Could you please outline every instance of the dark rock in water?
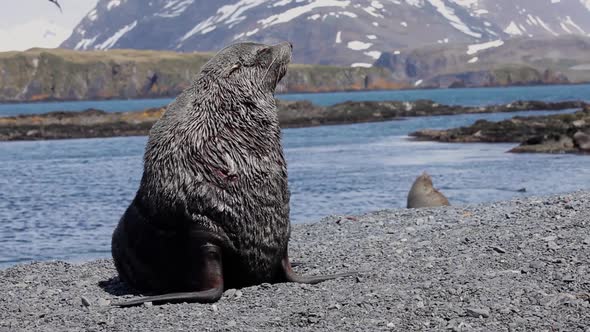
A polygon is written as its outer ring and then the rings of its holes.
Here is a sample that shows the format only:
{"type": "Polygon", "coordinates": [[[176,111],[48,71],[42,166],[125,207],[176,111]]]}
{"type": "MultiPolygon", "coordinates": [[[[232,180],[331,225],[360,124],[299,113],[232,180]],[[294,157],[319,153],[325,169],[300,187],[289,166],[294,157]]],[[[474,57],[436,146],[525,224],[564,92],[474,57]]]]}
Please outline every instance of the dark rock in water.
{"type": "MultiPolygon", "coordinates": [[[[409,134],[419,140],[430,140],[444,142],[459,142],[463,143],[476,142],[514,142],[522,144],[510,150],[510,152],[558,153],[577,153],[590,151],[590,135],[586,134],[590,131],[590,106],[581,102],[582,110],[574,113],[531,117],[524,117],[520,116],[497,122],[493,122],[485,120],[478,120],[472,126],[443,130],[434,130],[426,129],[409,134]]],[[[528,102],[528,106],[543,108],[558,105],[543,105],[536,102],[528,102]]]]}
{"type": "MultiPolygon", "coordinates": [[[[582,107],[584,103],[577,101],[550,103],[538,101],[519,101],[503,105],[492,105],[484,107],[469,107],[439,104],[430,100],[419,100],[410,102],[392,101],[346,102],[327,107],[317,106],[308,101],[289,101],[277,100],[278,118],[283,128],[356,123],[395,120],[399,120],[406,117],[504,112],[565,109],[582,107]]],[[[164,112],[164,108],[155,108],[142,111],[116,113],[93,109],[77,112],[69,112],[59,111],[42,114],[7,117],[0,117],[0,141],[105,137],[147,135],[151,127],[164,112]]],[[[481,120],[474,125],[477,130],[465,129],[471,137],[462,132],[426,131],[416,133],[416,137],[423,138],[437,137],[441,141],[485,141],[493,137],[493,141],[513,141],[521,128],[518,124],[506,123],[497,129],[495,123],[481,120]]],[[[525,139],[543,132],[539,130],[530,130],[520,135],[525,139]]],[[[579,130],[583,129],[589,121],[578,120],[579,130]]]]}
{"type": "Polygon", "coordinates": [[[523,193],[527,192],[527,189],[525,188],[521,188],[516,191],[519,192],[523,193]]]}
{"type": "Polygon", "coordinates": [[[578,131],[574,134],[573,138],[576,145],[581,150],[590,152],[590,134],[587,132],[578,131]]]}

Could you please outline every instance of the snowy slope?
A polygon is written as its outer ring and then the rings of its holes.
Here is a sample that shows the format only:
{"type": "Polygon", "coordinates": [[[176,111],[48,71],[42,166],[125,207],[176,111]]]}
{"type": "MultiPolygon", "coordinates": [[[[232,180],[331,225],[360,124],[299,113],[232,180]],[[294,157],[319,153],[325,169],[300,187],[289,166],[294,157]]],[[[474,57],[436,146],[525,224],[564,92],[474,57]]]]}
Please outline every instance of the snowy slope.
{"type": "Polygon", "coordinates": [[[576,34],[587,35],[590,31],[590,0],[273,0],[219,0],[215,1],[181,0],[99,0],[98,4],[80,23],[62,46],[81,50],[118,48],[163,49],[182,51],[206,51],[217,50],[234,41],[247,40],[271,43],[281,40],[291,40],[295,46],[294,61],[300,63],[335,64],[368,67],[385,51],[443,43],[470,43],[477,44],[519,36],[532,36],[537,37],[576,34]]]}

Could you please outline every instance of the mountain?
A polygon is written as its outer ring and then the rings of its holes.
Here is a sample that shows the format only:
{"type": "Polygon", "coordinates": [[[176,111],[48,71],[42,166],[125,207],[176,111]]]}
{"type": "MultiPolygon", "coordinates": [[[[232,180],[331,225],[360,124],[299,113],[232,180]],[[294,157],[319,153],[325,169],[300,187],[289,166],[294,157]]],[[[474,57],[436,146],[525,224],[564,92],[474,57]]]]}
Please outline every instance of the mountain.
{"type": "Polygon", "coordinates": [[[546,38],[567,35],[588,35],[590,31],[590,0],[319,0],[219,0],[215,1],[193,0],[99,0],[96,6],[78,25],[61,47],[83,50],[122,48],[192,51],[214,51],[236,41],[247,40],[269,43],[288,39],[295,44],[294,63],[323,64],[369,67],[385,52],[437,44],[475,44],[518,37],[546,38]]]}
{"type": "Polygon", "coordinates": [[[401,84],[411,84],[422,87],[465,87],[498,86],[525,84],[545,84],[590,82],[590,38],[577,36],[536,39],[520,37],[504,41],[499,40],[478,44],[466,44],[438,45],[384,53],[374,64],[378,67],[388,68],[392,73],[392,80],[401,84]]]}

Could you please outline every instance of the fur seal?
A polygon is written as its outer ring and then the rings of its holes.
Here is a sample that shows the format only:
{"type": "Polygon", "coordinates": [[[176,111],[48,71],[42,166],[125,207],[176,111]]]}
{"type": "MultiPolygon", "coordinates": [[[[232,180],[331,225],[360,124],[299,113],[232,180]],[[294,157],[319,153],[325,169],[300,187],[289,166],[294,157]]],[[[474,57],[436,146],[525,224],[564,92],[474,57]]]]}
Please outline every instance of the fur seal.
{"type": "Polygon", "coordinates": [[[443,194],[433,187],[432,178],[425,172],[417,178],[413,184],[407,198],[407,208],[437,207],[450,205],[448,199],[443,194]]]}
{"type": "Polygon", "coordinates": [[[121,280],[141,292],[156,294],[115,305],[132,306],[147,302],[216,302],[225,289],[243,287],[263,283],[291,282],[314,283],[355,274],[354,272],[327,276],[307,277],[295,275],[288,257],[288,241],[290,236],[289,205],[290,193],[288,188],[286,163],[283,154],[280,130],[274,96],[276,86],[286,73],[292,52],[292,45],[286,42],[272,46],[254,43],[239,43],[226,47],[204,65],[191,87],[182,92],[167,108],[161,119],[151,129],[144,157],[144,171],[136,196],[120,220],[112,239],[112,255],[121,280]]]}

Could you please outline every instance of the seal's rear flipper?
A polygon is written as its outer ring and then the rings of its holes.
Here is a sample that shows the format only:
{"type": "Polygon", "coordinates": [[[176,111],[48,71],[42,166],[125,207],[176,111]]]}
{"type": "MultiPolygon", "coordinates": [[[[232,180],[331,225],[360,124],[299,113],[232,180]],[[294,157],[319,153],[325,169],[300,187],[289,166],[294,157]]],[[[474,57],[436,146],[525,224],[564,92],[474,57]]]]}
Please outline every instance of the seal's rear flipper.
{"type": "Polygon", "coordinates": [[[292,266],[287,255],[281,262],[282,268],[284,275],[284,281],[291,282],[310,284],[314,284],[319,283],[324,281],[338,278],[343,277],[354,276],[358,274],[358,272],[352,272],[335,274],[331,275],[321,276],[302,276],[297,274],[292,270],[292,266]]]}
{"type": "Polygon", "coordinates": [[[219,246],[207,243],[198,247],[199,255],[199,260],[195,267],[195,271],[192,274],[198,282],[201,291],[171,293],[145,297],[120,303],[114,304],[114,306],[123,307],[128,307],[140,305],[147,302],[152,302],[153,304],[174,303],[189,302],[210,303],[215,302],[220,299],[224,290],[222,262],[222,251],[219,246]]]}
{"type": "Polygon", "coordinates": [[[147,302],[152,302],[153,304],[176,303],[189,302],[210,303],[215,302],[220,299],[223,293],[223,288],[215,288],[204,291],[191,292],[172,293],[154,296],[144,297],[134,300],[114,304],[114,306],[123,307],[128,307],[137,306],[147,302]]]}

